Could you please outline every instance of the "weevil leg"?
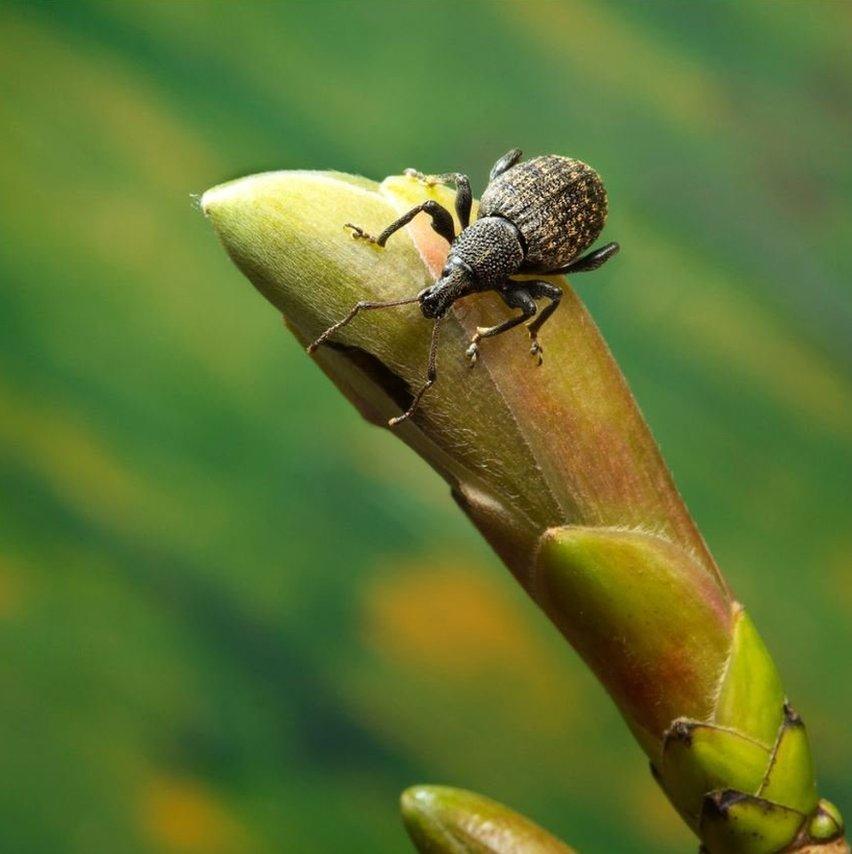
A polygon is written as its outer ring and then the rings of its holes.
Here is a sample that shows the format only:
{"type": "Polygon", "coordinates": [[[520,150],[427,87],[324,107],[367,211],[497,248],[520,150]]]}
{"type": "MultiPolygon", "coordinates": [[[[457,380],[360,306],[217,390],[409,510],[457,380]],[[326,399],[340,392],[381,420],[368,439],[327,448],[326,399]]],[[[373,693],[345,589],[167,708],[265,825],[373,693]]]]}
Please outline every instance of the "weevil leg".
{"type": "Polygon", "coordinates": [[[522,150],[513,148],[497,160],[492,168],[488,179],[492,181],[501,175],[516,164],[522,156],[522,150]]]}
{"type": "Polygon", "coordinates": [[[397,300],[382,302],[360,301],[356,303],[346,316],[326,329],[321,335],[306,348],[307,352],[311,354],[324,343],[336,332],[348,324],[362,311],[393,307],[417,302],[421,294],[417,295],[397,300]]]}
{"type": "Polygon", "coordinates": [[[543,349],[538,340],[538,333],[541,328],[557,309],[563,294],[560,288],[547,282],[541,281],[526,281],[522,283],[533,299],[548,298],[550,302],[527,327],[531,342],[530,352],[532,356],[537,358],[538,366],[543,363],[543,349]]]}
{"type": "Polygon", "coordinates": [[[456,188],[455,210],[462,229],[469,227],[472,201],[472,195],[469,177],[462,173],[445,173],[433,175],[427,175],[413,169],[406,169],[405,174],[422,181],[428,185],[452,183],[456,188]]]}
{"type": "Polygon", "coordinates": [[[406,213],[382,231],[378,237],[371,236],[361,228],[350,223],[346,223],[344,227],[352,229],[354,238],[363,239],[378,246],[383,247],[391,235],[412,221],[418,213],[425,212],[431,216],[433,230],[451,244],[455,237],[455,230],[453,218],[447,209],[434,200],[427,200],[406,213]]]}
{"type": "Polygon", "coordinates": [[[402,415],[392,418],[388,422],[388,426],[393,427],[410,417],[419,405],[421,399],[425,393],[437,380],[437,350],[439,325],[442,318],[437,318],[434,323],[432,332],[427,369],[427,377],[424,384],[415,395],[409,407],[402,415]]]}
{"type": "Polygon", "coordinates": [[[508,280],[504,286],[498,291],[506,304],[512,308],[520,308],[520,314],[492,327],[478,327],[466,352],[472,367],[476,364],[479,352],[479,343],[481,339],[495,336],[514,328],[535,315],[537,309],[534,300],[526,287],[527,283],[521,283],[508,280]]]}
{"type": "Polygon", "coordinates": [[[561,268],[553,270],[547,271],[547,275],[567,274],[591,271],[597,269],[612,257],[617,254],[620,248],[619,244],[615,242],[611,242],[596,250],[590,252],[580,258],[561,268]]]}

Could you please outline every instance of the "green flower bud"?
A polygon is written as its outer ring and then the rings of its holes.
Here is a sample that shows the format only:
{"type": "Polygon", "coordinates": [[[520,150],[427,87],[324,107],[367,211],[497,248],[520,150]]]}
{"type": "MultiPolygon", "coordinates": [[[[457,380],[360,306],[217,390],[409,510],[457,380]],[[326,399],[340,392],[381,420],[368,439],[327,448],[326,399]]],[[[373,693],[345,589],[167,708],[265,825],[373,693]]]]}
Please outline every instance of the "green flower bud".
{"type": "MultiPolygon", "coordinates": [[[[616,364],[582,303],[564,281],[556,280],[565,290],[560,308],[541,336],[547,356],[543,367],[535,368],[517,334],[488,339],[474,371],[463,356],[474,329],[509,316],[494,294],[478,294],[455,304],[441,324],[437,380],[414,415],[394,430],[447,480],[458,503],[529,592],[602,680],[649,758],[662,788],[711,854],[809,849],[816,844],[838,851],[843,822],[834,806],[817,800],[805,727],[787,704],[773,661],[748,617],[736,603],[684,505],[616,364]]],[[[421,216],[382,248],[353,239],[343,226],[351,222],[374,234],[428,196],[452,209],[452,194],[444,187],[427,187],[411,177],[393,177],[380,184],[336,173],[278,172],[242,179],[207,191],[201,204],[235,263],[279,311],[302,344],[309,343],[361,300],[394,300],[415,295],[438,275],[448,248],[421,216]]],[[[314,359],[368,420],[382,426],[405,409],[423,382],[431,328],[414,305],[363,313],[314,352],[314,359]]],[[[453,815],[447,828],[480,827],[464,844],[484,845],[485,826],[461,820],[474,795],[429,789],[405,797],[406,820],[418,845],[431,845],[440,835],[434,815],[453,815]]],[[[458,841],[452,834],[433,851],[510,850],[506,848],[451,847],[458,841]]]]}
{"type": "Polygon", "coordinates": [[[572,854],[573,850],[528,819],[498,803],[475,793],[460,789],[438,786],[417,786],[406,790],[401,797],[401,807],[405,827],[414,845],[421,854],[549,854],[572,854]]]}

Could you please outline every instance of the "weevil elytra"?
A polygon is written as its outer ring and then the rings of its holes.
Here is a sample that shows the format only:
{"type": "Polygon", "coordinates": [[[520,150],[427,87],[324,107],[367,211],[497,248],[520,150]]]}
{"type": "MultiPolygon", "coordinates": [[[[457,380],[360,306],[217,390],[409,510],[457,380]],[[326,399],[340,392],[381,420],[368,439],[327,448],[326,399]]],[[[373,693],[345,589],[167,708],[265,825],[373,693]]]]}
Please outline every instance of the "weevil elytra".
{"type": "Polygon", "coordinates": [[[472,366],[477,362],[480,341],[511,329],[537,315],[536,299],[546,298],[549,302],[526,327],[531,340],[530,352],[541,365],[543,349],[537,339],[540,329],[558,307],[563,291],[549,282],[534,280],[516,281],[509,277],[516,274],[552,275],[594,271],[620,250],[614,241],[579,257],[600,235],[607,216],[607,195],[598,173],[580,160],[549,154],[520,163],[521,151],[513,148],[495,163],[480,202],[477,221],[470,223],[472,198],[469,178],[465,174],[451,173],[428,176],[409,168],[405,173],[431,184],[452,183],[456,188],[455,210],[462,229],[457,236],[451,212],[434,200],[428,200],[411,209],[374,238],[358,226],[347,223],[353,237],[383,247],[390,236],[422,212],[431,216],[433,229],[451,245],[440,279],[411,297],[385,302],[359,301],[344,318],[331,326],[307,348],[310,354],[360,312],[419,302],[423,316],[434,320],[426,378],[405,413],[388,421],[391,427],[412,416],[424,393],[437,381],[437,348],[439,323],[456,300],[478,292],[496,291],[510,308],[519,308],[520,314],[492,327],[478,327],[466,352],[472,366]]]}

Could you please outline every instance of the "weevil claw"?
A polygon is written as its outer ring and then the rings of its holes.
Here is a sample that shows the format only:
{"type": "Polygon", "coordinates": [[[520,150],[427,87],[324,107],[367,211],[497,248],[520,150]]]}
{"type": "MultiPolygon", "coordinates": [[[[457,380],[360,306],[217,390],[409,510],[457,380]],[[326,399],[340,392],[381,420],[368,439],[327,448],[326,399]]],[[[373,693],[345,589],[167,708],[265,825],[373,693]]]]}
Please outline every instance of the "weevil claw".
{"type": "Polygon", "coordinates": [[[479,347],[478,343],[474,341],[469,346],[466,351],[466,355],[470,362],[470,367],[474,367],[478,359],[479,351],[479,347]]]}
{"type": "Polygon", "coordinates": [[[346,223],[343,229],[349,229],[352,231],[351,235],[353,239],[362,240],[374,245],[378,245],[377,239],[368,233],[362,228],[351,223],[346,223]]]}
{"type": "Polygon", "coordinates": [[[540,366],[543,364],[543,348],[535,337],[534,339],[533,337],[532,342],[530,349],[530,354],[535,358],[537,358],[537,365],[540,366]]]}
{"type": "Polygon", "coordinates": [[[434,177],[421,172],[413,168],[408,168],[404,170],[404,174],[421,182],[430,187],[435,185],[437,182],[434,177]]]}

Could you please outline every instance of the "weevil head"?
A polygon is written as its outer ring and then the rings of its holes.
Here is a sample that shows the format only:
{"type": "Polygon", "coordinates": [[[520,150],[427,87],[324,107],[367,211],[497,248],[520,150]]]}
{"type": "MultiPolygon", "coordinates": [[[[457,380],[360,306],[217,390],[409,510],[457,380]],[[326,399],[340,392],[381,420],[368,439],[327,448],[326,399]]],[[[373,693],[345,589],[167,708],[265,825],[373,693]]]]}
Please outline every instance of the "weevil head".
{"type": "Polygon", "coordinates": [[[420,305],[422,313],[426,318],[435,318],[442,317],[451,306],[453,301],[450,297],[440,278],[437,282],[423,291],[420,296],[420,305]]]}
{"type": "Polygon", "coordinates": [[[427,318],[436,318],[443,317],[456,300],[475,291],[473,273],[467,265],[451,255],[447,260],[440,277],[435,283],[420,293],[419,300],[422,313],[427,318]]]}

